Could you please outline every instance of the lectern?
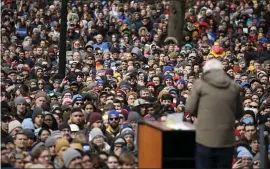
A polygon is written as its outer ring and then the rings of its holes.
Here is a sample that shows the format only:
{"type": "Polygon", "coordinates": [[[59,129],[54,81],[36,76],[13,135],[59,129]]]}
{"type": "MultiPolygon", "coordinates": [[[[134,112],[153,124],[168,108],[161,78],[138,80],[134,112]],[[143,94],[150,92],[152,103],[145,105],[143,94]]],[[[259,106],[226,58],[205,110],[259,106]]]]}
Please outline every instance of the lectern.
{"type": "Polygon", "coordinates": [[[192,124],[185,122],[182,124],[186,126],[185,130],[175,130],[167,127],[164,122],[152,122],[140,121],[138,128],[138,168],[184,168],[186,169],[191,168],[195,168],[195,128],[192,124]]]}

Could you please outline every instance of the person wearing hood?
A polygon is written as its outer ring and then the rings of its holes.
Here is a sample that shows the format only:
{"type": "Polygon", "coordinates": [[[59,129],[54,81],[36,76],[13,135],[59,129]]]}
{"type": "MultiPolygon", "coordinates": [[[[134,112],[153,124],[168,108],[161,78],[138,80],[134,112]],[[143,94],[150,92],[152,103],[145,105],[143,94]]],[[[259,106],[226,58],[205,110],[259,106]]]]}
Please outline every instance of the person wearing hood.
{"type": "Polygon", "coordinates": [[[39,107],[36,107],[33,111],[32,117],[32,121],[34,125],[35,130],[35,134],[37,134],[42,127],[43,125],[44,120],[43,109],[39,107]]]}
{"type": "Polygon", "coordinates": [[[239,85],[229,78],[223,70],[223,65],[218,59],[210,59],[205,64],[203,68],[203,74],[201,78],[195,81],[193,88],[188,98],[186,107],[186,112],[198,119],[196,125],[196,168],[230,168],[232,163],[235,140],[234,128],[235,120],[242,117],[243,108],[240,96],[240,91],[241,89],[239,85]]]}

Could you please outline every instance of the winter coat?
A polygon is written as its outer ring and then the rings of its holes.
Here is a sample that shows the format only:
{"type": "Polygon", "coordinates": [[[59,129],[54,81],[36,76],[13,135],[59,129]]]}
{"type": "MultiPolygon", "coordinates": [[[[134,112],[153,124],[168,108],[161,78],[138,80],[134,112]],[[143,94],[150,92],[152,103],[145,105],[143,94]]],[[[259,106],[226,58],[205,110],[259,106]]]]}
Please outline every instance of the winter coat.
{"type": "Polygon", "coordinates": [[[196,80],[190,95],[188,98],[186,108],[186,112],[190,113],[193,116],[197,117],[196,126],[196,142],[210,148],[220,148],[233,147],[235,143],[235,133],[234,135],[235,120],[242,116],[243,108],[240,96],[240,86],[233,81],[221,70],[213,70],[204,73],[201,79],[196,80]]]}

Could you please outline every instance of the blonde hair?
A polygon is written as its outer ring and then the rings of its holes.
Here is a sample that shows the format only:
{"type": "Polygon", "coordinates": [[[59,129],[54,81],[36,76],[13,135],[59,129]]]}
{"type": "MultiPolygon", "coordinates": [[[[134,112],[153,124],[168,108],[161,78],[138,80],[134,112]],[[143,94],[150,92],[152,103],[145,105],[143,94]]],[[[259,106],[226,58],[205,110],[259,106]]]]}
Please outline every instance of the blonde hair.
{"type": "Polygon", "coordinates": [[[87,139],[85,135],[81,133],[80,134],[76,134],[73,140],[73,143],[78,143],[83,144],[87,142],[87,139]]]}

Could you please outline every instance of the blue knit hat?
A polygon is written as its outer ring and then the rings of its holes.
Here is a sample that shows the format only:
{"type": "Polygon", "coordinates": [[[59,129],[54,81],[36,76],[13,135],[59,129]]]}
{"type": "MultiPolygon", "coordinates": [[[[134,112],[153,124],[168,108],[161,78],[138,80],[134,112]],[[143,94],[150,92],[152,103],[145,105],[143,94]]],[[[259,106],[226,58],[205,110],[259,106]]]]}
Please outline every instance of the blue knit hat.
{"type": "Polygon", "coordinates": [[[171,66],[165,66],[163,70],[163,74],[168,71],[172,71],[173,69],[173,67],[171,66]]]}
{"type": "Polygon", "coordinates": [[[119,113],[115,110],[111,110],[110,112],[109,110],[108,119],[109,122],[109,119],[115,117],[119,118],[119,113]]]}
{"type": "Polygon", "coordinates": [[[102,84],[103,86],[104,82],[103,80],[98,80],[97,83],[97,85],[102,84]]]}

